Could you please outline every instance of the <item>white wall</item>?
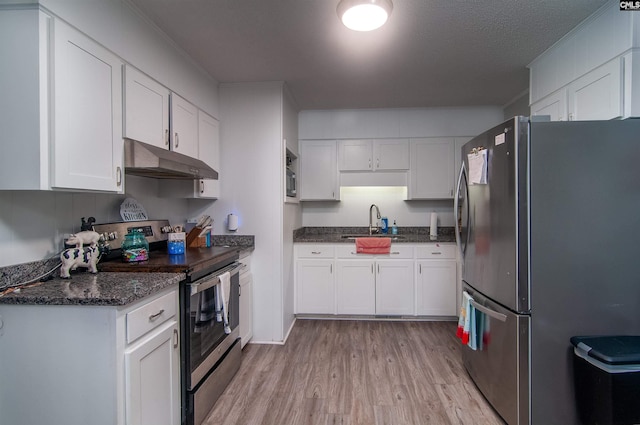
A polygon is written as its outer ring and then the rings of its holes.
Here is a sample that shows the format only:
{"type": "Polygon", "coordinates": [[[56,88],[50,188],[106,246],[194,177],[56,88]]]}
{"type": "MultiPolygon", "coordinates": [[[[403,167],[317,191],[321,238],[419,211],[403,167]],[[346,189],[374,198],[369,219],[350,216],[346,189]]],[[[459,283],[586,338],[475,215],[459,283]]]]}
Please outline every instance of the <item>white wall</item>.
{"type": "MultiPolygon", "coordinates": [[[[294,310],[294,275],[293,252],[293,231],[302,226],[302,216],[300,204],[294,203],[284,204],[283,219],[283,329],[285,339],[295,319],[294,310]]],[[[289,93],[285,85],[282,101],[283,115],[283,137],[286,139],[288,147],[298,153],[298,108],[293,98],[289,93]]],[[[285,175],[283,171],[281,176],[283,188],[285,175]]],[[[280,168],[284,170],[284,162],[280,168]]],[[[286,149],[285,145],[282,149],[286,149]]]]}
{"type": "Polygon", "coordinates": [[[0,191],[0,267],[45,259],[58,254],[63,248],[63,239],[65,234],[80,231],[81,217],[95,217],[98,223],[103,223],[122,220],[120,216],[120,205],[126,197],[133,197],[143,205],[151,219],[169,219],[172,224],[184,223],[187,216],[187,204],[185,200],[157,198],[158,188],[158,180],[132,176],[126,176],[125,181],[126,194],[122,195],[41,191],[0,191]]]}
{"type": "Polygon", "coordinates": [[[330,110],[301,111],[299,115],[299,139],[379,138],[386,137],[453,137],[474,136],[503,121],[503,111],[501,107],[488,106],[484,107],[417,108],[391,109],[330,110]]]}
{"type": "MultiPolygon", "coordinates": [[[[389,109],[302,111],[299,115],[299,137],[302,143],[307,139],[379,138],[388,137],[473,137],[503,121],[504,111],[502,107],[481,107],[433,108],[389,109]]],[[[406,188],[392,187],[342,187],[341,192],[341,200],[337,202],[302,202],[302,226],[368,226],[368,217],[369,207],[373,202],[380,207],[381,213],[389,218],[391,225],[396,218],[398,226],[430,226],[430,212],[438,212],[440,226],[453,226],[453,200],[421,201],[406,201],[406,188]]]]}
{"type": "Polygon", "coordinates": [[[221,84],[219,88],[221,111],[221,177],[221,197],[212,208],[214,220],[214,234],[228,233],[225,227],[226,214],[235,213],[239,218],[239,229],[237,234],[255,234],[255,249],[252,255],[252,270],[254,278],[254,341],[270,342],[283,340],[283,206],[283,167],[284,153],[282,145],[282,83],[241,83],[237,84],[221,84]]]}

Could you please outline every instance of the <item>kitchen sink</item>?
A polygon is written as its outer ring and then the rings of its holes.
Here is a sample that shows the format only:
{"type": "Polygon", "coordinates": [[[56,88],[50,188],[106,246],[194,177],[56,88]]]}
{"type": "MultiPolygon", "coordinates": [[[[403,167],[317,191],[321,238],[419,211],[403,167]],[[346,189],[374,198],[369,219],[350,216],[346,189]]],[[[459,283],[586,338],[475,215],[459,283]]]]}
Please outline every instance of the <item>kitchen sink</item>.
{"type": "Polygon", "coordinates": [[[392,239],[390,240],[396,240],[403,239],[406,237],[402,235],[380,234],[371,234],[373,235],[365,234],[344,234],[346,235],[341,235],[341,239],[347,239],[354,240],[357,238],[373,238],[388,237],[392,239]]]}

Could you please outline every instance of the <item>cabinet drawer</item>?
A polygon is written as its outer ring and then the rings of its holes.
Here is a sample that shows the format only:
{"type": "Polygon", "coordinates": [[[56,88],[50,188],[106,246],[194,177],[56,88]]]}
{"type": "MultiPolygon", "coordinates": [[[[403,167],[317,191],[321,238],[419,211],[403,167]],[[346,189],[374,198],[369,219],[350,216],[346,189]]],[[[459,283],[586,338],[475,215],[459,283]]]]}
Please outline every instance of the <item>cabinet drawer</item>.
{"type": "Polygon", "coordinates": [[[126,314],[127,343],[130,343],[153,329],[172,317],[176,315],[177,301],[176,291],[174,291],[150,302],[126,314]]]}
{"type": "Polygon", "coordinates": [[[396,244],[392,243],[391,247],[390,254],[356,254],[355,242],[354,244],[347,244],[343,246],[339,246],[337,249],[337,258],[370,258],[401,259],[409,259],[413,258],[413,247],[396,244]]]}
{"type": "Polygon", "coordinates": [[[416,258],[450,259],[456,259],[456,245],[445,245],[437,243],[429,244],[430,245],[416,247],[416,258]]]}
{"type": "Polygon", "coordinates": [[[297,258],[333,258],[334,256],[335,249],[333,246],[324,244],[319,244],[315,245],[296,245],[297,258]]]}

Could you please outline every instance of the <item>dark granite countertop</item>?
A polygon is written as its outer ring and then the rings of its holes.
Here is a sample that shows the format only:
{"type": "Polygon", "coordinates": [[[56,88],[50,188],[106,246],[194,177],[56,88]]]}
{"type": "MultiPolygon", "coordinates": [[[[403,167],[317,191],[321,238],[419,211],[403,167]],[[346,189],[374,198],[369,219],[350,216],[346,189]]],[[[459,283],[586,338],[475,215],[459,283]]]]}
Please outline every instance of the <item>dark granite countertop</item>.
{"type": "MultiPolygon", "coordinates": [[[[294,231],[293,240],[294,243],[354,243],[354,239],[349,239],[342,237],[345,235],[359,235],[366,236],[368,233],[368,227],[303,227],[294,231]]],[[[429,234],[430,232],[430,227],[398,227],[398,235],[387,234],[387,236],[392,238],[393,243],[424,243],[455,242],[454,227],[439,227],[437,239],[432,241],[429,234]]]]}
{"type": "MultiPolygon", "coordinates": [[[[60,279],[58,270],[53,272],[54,279],[36,282],[21,288],[19,291],[10,292],[0,297],[0,304],[63,305],[124,306],[154,294],[186,279],[185,273],[177,270],[173,273],[157,272],[153,270],[146,272],[101,271],[94,275],[80,268],[78,272],[72,272],[72,279],[60,279]]],[[[29,276],[48,273],[59,261],[56,256],[50,259],[0,268],[0,293],[22,281],[28,280],[29,276]]],[[[228,235],[226,236],[214,236],[214,249],[225,247],[234,247],[241,257],[254,250],[254,235],[228,235]]],[[[101,263],[97,263],[100,270],[101,263]]],[[[228,250],[220,250],[221,253],[228,250]]]]}
{"type": "Polygon", "coordinates": [[[48,281],[36,282],[35,286],[21,288],[19,292],[13,292],[0,297],[0,304],[68,305],[119,306],[123,306],[139,300],[177,283],[185,279],[185,273],[137,273],[115,272],[99,272],[95,275],[88,272],[81,271],[73,274],[71,279],[64,279],[56,277],[48,281]]]}

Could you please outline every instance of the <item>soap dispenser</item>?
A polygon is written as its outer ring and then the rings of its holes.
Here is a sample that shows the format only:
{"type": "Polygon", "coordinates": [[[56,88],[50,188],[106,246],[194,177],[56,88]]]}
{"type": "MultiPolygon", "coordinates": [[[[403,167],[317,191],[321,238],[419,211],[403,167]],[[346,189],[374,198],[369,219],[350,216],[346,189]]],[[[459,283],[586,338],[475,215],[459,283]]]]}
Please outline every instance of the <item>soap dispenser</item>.
{"type": "Polygon", "coordinates": [[[391,230],[393,231],[391,232],[393,235],[397,235],[398,233],[397,224],[396,226],[396,222],[394,219],[393,225],[391,230]]]}

